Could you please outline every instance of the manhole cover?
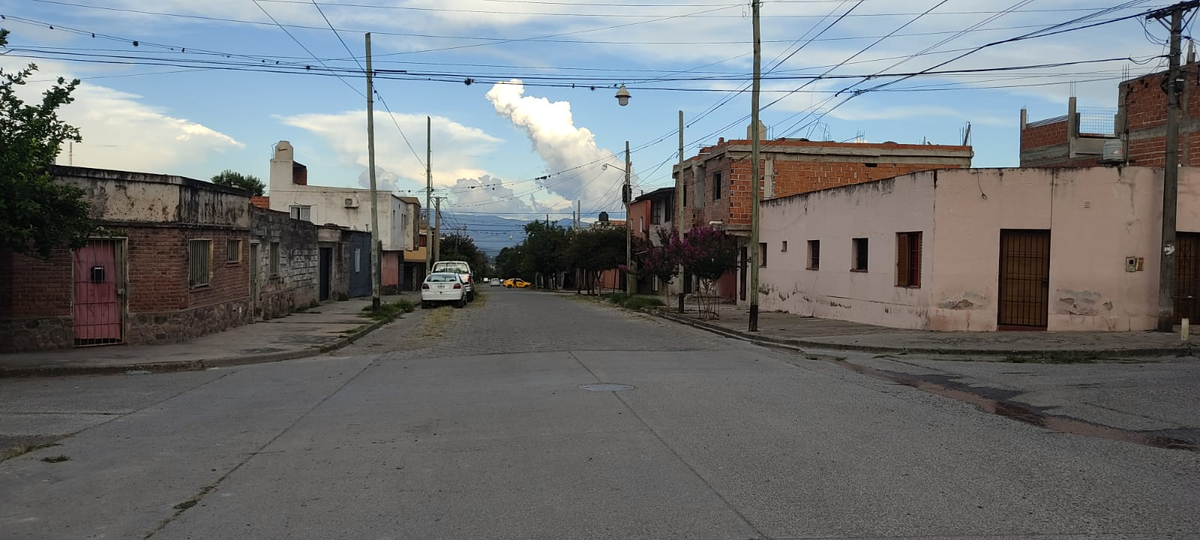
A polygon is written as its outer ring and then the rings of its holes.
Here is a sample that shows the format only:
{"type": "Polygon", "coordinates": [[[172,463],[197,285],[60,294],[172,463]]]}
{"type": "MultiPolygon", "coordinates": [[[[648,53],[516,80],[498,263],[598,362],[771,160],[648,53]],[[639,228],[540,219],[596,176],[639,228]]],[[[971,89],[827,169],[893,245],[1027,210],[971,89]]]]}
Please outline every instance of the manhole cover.
{"type": "Polygon", "coordinates": [[[590,384],[584,384],[579,386],[579,388],[590,391],[601,392],[612,392],[630,390],[635,388],[634,386],[625,384],[611,383],[594,383],[590,384]]]}

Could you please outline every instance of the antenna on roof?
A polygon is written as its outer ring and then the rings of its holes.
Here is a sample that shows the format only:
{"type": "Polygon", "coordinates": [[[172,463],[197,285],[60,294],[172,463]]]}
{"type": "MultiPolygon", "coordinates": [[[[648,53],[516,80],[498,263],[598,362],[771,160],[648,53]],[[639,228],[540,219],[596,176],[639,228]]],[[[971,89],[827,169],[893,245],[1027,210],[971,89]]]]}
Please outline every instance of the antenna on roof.
{"type": "Polygon", "coordinates": [[[968,120],[963,133],[962,142],[961,146],[966,146],[969,144],[971,132],[971,124],[968,120]]]}

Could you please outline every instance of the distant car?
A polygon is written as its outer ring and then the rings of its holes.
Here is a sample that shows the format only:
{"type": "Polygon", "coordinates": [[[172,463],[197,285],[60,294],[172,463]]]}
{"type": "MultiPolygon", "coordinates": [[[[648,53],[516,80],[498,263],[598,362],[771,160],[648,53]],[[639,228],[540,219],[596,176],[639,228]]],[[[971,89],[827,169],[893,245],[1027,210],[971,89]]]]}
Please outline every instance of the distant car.
{"type": "Polygon", "coordinates": [[[510,278],[503,283],[506,288],[527,288],[531,287],[531,284],[519,278],[510,278]]]}
{"type": "Polygon", "coordinates": [[[498,286],[502,285],[502,281],[501,278],[491,278],[490,281],[490,285],[493,286],[498,286]]]}
{"type": "Polygon", "coordinates": [[[465,294],[467,301],[474,301],[474,285],[470,265],[464,261],[440,261],[435,263],[432,268],[432,272],[453,272],[459,274],[461,281],[466,289],[465,294]]]}
{"type": "Polygon", "coordinates": [[[437,303],[451,303],[457,307],[465,307],[467,300],[467,287],[462,281],[460,275],[452,272],[436,272],[428,275],[421,287],[421,305],[422,309],[428,309],[437,303]]]}

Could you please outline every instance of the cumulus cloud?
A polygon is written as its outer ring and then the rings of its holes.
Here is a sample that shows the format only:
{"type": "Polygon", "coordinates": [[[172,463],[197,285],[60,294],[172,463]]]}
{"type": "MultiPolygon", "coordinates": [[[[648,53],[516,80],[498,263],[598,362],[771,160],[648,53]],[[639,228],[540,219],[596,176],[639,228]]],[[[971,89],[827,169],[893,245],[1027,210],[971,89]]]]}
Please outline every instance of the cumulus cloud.
{"type": "MultiPolygon", "coordinates": [[[[380,169],[385,171],[395,189],[423,189],[427,183],[424,164],[424,137],[414,140],[414,136],[426,133],[426,117],[422,115],[396,114],[395,119],[409,138],[407,143],[385,112],[375,111],[375,137],[377,180],[380,169]]],[[[452,184],[456,178],[481,176],[485,171],[473,165],[478,157],[487,153],[500,141],[479,129],[468,127],[443,117],[433,117],[431,127],[434,149],[454,149],[454,161],[438,160],[435,150],[432,170],[435,187],[452,184]]],[[[366,179],[369,161],[367,142],[365,109],[334,114],[304,114],[279,117],[287,125],[302,128],[323,138],[344,165],[361,168],[360,179],[366,179]]],[[[322,183],[332,185],[349,183],[351,179],[321,179],[322,183]]]]}
{"type": "Polygon", "coordinates": [[[512,80],[507,83],[497,84],[485,95],[499,114],[506,117],[518,128],[525,132],[534,150],[545,161],[549,174],[537,182],[555,197],[555,201],[548,204],[559,206],[570,205],[571,200],[580,199],[587,206],[599,203],[612,195],[614,186],[623,182],[623,160],[616,157],[612,152],[598,147],[593,133],[586,128],[575,126],[569,101],[552,102],[547,99],[524,95],[524,85],[518,80],[512,80]],[[604,163],[615,165],[605,170],[601,168],[604,163]]]}
{"type": "Polygon", "coordinates": [[[554,200],[549,201],[539,200],[531,192],[535,186],[528,183],[512,183],[508,185],[500,179],[486,174],[476,178],[459,178],[450,190],[455,196],[455,208],[484,212],[491,212],[507,214],[526,214],[533,215],[545,212],[558,212],[563,210],[562,201],[554,200]]]}

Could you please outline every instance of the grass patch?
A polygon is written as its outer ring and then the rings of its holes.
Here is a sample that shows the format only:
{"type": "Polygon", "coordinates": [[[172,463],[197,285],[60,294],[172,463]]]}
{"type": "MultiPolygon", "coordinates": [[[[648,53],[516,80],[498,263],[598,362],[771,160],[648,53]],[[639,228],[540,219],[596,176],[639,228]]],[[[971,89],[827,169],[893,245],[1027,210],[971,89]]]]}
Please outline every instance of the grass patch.
{"type": "Polygon", "coordinates": [[[381,303],[378,309],[374,309],[369,305],[363,308],[363,312],[362,316],[370,318],[377,321],[390,321],[400,317],[403,313],[412,313],[417,305],[408,300],[402,299],[389,303],[381,303]]]}
{"type": "Polygon", "coordinates": [[[0,461],[17,457],[41,449],[59,446],[59,443],[28,443],[6,449],[0,456],[0,461]]]}
{"type": "Polygon", "coordinates": [[[41,461],[48,463],[57,463],[64,462],[70,460],[70,457],[65,455],[59,455],[55,456],[49,456],[41,458],[41,461]]]}
{"type": "Polygon", "coordinates": [[[636,310],[640,310],[652,307],[662,307],[666,305],[660,298],[641,296],[635,296],[627,299],[623,304],[627,309],[636,310]]]}
{"type": "Polygon", "coordinates": [[[441,337],[443,329],[452,316],[454,309],[443,308],[429,311],[422,322],[422,337],[441,337]]]}

